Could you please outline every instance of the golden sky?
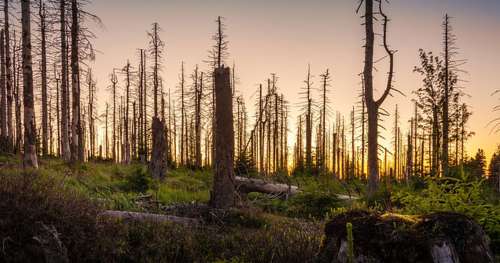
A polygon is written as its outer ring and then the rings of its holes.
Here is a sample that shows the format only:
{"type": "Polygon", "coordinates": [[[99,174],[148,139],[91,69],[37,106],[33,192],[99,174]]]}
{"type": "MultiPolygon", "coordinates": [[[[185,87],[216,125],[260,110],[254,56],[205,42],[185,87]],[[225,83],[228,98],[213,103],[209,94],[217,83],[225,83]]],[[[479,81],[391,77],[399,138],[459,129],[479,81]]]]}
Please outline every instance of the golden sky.
{"type": "MultiPolygon", "coordinates": [[[[263,83],[272,72],[279,76],[278,86],[293,106],[290,124],[294,125],[300,88],[309,62],[317,85],[319,75],[328,68],[333,75],[331,99],[331,107],[347,116],[357,98],[359,87],[358,73],[362,71],[364,30],[359,15],[354,13],[358,0],[244,0],[95,0],[88,8],[103,20],[104,28],[94,28],[97,35],[95,46],[100,52],[93,66],[102,95],[99,99],[102,106],[107,95],[105,88],[109,83],[108,76],[112,69],[123,67],[128,59],[135,64],[138,58],[137,50],[146,46],[148,42],[146,32],[153,22],[158,22],[163,29],[161,36],[166,45],[163,75],[165,88],[176,89],[181,62],[184,61],[188,72],[197,64],[203,67],[211,42],[211,36],[215,30],[215,18],[220,15],[226,18],[231,65],[234,60],[239,81],[238,88],[245,97],[248,104],[255,99],[254,95],[259,83],[263,83]]],[[[469,126],[477,133],[469,142],[469,150],[475,152],[478,147],[485,149],[489,157],[500,140],[500,134],[490,134],[486,124],[495,117],[491,109],[499,100],[491,95],[500,85],[497,77],[500,73],[500,0],[392,0],[385,12],[392,18],[389,27],[389,42],[392,48],[398,51],[395,58],[395,87],[404,92],[406,96],[396,95],[388,100],[384,107],[393,113],[396,102],[402,111],[401,121],[404,126],[413,109],[411,101],[414,96],[411,92],[421,85],[420,77],[411,71],[419,62],[417,54],[419,47],[438,54],[441,50],[441,25],[445,12],[451,16],[454,32],[458,38],[457,45],[460,49],[459,59],[467,59],[467,64],[462,67],[467,72],[460,77],[467,81],[462,83],[470,97],[465,98],[474,113],[469,126]]],[[[386,71],[384,61],[377,65],[376,85],[380,90],[384,87],[386,71]]],[[[392,125],[392,117],[385,122],[389,129],[392,125]]],[[[384,54],[379,50],[375,56],[380,58],[384,54]]]]}

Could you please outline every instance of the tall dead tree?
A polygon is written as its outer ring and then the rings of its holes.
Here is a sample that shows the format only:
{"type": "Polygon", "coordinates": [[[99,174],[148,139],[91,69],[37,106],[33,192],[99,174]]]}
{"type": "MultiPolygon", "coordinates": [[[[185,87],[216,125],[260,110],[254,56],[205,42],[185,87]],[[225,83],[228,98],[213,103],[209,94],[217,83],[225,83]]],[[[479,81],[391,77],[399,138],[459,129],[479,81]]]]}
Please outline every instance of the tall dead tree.
{"type": "Polygon", "coordinates": [[[308,70],[305,82],[305,88],[304,86],[305,91],[302,92],[305,97],[306,102],[304,107],[305,115],[305,139],[306,143],[305,148],[305,160],[306,162],[305,167],[309,173],[312,171],[313,162],[312,159],[312,137],[313,117],[312,108],[313,104],[311,91],[313,83],[312,82],[312,78],[310,69],[310,65],[308,65],[308,70]]]}
{"type": "Polygon", "coordinates": [[[130,147],[129,124],[129,116],[130,94],[130,83],[131,83],[130,79],[131,75],[130,68],[131,67],[129,62],[127,62],[127,64],[124,68],[123,70],[126,75],[125,94],[124,117],[123,116],[124,142],[124,154],[122,158],[123,163],[128,164],[130,163],[130,147]]]}
{"type": "Polygon", "coordinates": [[[119,159],[117,153],[118,149],[117,144],[117,105],[116,101],[117,97],[117,89],[118,79],[115,72],[113,71],[110,78],[112,83],[111,88],[112,97],[113,103],[113,120],[112,147],[112,157],[115,162],[119,159]]]}
{"type": "Polygon", "coordinates": [[[197,168],[201,168],[202,164],[201,143],[201,139],[202,125],[201,121],[202,107],[201,107],[203,95],[203,72],[201,72],[201,75],[198,81],[198,66],[196,66],[195,75],[194,73],[195,83],[195,149],[196,147],[195,154],[195,165],[197,168]]]}
{"type": "Polygon", "coordinates": [[[4,0],[4,20],[5,52],[5,56],[6,86],[6,93],[7,97],[6,101],[7,103],[6,107],[7,121],[8,147],[12,148],[13,144],[14,137],[13,118],[13,86],[12,75],[13,69],[11,61],[10,34],[10,22],[9,4],[9,0],[4,0]]]}
{"type": "Polygon", "coordinates": [[[23,91],[24,113],[24,153],[23,164],[24,168],[38,168],[37,152],[36,147],[36,136],[35,113],[34,103],[33,82],[32,56],[31,35],[31,23],[30,0],[21,0],[21,10],[22,16],[21,20],[22,26],[22,46],[23,68],[23,91]]]}
{"type": "Polygon", "coordinates": [[[9,141],[9,137],[7,127],[7,93],[5,79],[5,52],[4,54],[5,49],[5,45],[4,30],[2,29],[0,33],[0,144],[3,149],[7,148],[9,141]]]}
{"type": "Polygon", "coordinates": [[[49,131],[48,122],[48,100],[47,87],[48,83],[47,76],[47,57],[46,34],[47,31],[46,26],[46,13],[45,4],[40,0],[39,3],[39,11],[41,46],[41,78],[42,116],[42,154],[47,157],[48,153],[48,135],[49,131]]]}
{"type": "Polygon", "coordinates": [[[60,0],[60,26],[61,58],[61,110],[61,136],[62,156],[65,161],[71,161],[71,152],[69,136],[69,110],[68,91],[68,56],[67,52],[66,9],[66,0],[60,0]]]}
{"type": "Polygon", "coordinates": [[[159,76],[162,55],[164,44],[159,36],[159,27],[157,23],[153,23],[153,31],[149,35],[151,39],[150,42],[150,51],[153,56],[154,63],[153,68],[153,86],[154,108],[154,114],[152,124],[152,151],[151,162],[149,168],[153,177],[162,179],[165,175],[167,167],[166,166],[166,137],[165,126],[158,115],[158,106],[159,76]]]}
{"type": "Polygon", "coordinates": [[[82,126],[80,107],[80,77],[79,54],[79,37],[80,33],[79,14],[79,9],[77,0],[72,0],[71,9],[72,16],[71,31],[71,63],[72,107],[72,121],[71,132],[72,136],[71,143],[71,156],[73,162],[82,161],[84,160],[83,131],[82,126]]]}
{"type": "Polygon", "coordinates": [[[367,107],[368,127],[368,171],[369,175],[368,186],[368,196],[373,196],[378,188],[379,173],[378,154],[378,127],[379,109],[393,88],[394,56],[394,51],[390,50],[387,41],[387,35],[388,17],[383,13],[382,6],[383,1],[379,1],[379,12],[383,19],[383,45],[389,59],[389,69],[387,85],[382,95],[378,100],[374,99],[373,75],[374,59],[374,42],[375,38],[374,27],[374,5],[373,7],[374,0],[363,0],[365,4],[365,11],[364,18],[365,32],[366,36],[364,69],[363,74],[365,93],[365,102],[367,107]]]}
{"type": "Polygon", "coordinates": [[[210,53],[211,60],[210,64],[214,66],[212,75],[213,85],[213,98],[214,118],[212,128],[214,151],[213,159],[214,179],[213,187],[210,196],[210,207],[223,209],[231,207],[235,201],[235,181],[233,164],[234,152],[234,138],[233,109],[232,105],[233,101],[231,85],[230,67],[224,67],[224,61],[228,54],[228,42],[224,33],[224,26],[222,22],[222,17],[217,17],[217,33],[212,37],[215,42],[210,53]]]}
{"type": "Polygon", "coordinates": [[[321,150],[319,154],[320,158],[319,157],[320,162],[319,164],[322,174],[326,174],[327,168],[327,162],[326,153],[327,155],[326,146],[327,139],[326,128],[326,119],[329,113],[329,104],[328,95],[329,91],[328,89],[330,85],[331,78],[330,73],[328,68],[325,73],[320,75],[322,79],[321,98],[321,129],[320,133],[321,137],[321,150]]]}

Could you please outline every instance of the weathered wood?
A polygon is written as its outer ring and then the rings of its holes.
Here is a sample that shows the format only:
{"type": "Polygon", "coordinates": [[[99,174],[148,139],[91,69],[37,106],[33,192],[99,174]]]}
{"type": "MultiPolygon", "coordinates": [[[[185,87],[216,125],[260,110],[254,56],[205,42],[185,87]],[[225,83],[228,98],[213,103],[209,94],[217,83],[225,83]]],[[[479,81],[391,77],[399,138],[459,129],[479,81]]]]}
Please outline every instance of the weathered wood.
{"type": "Polygon", "coordinates": [[[153,117],[152,126],[153,142],[153,146],[151,160],[149,167],[151,173],[154,178],[159,179],[164,179],[167,170],[166,153],[166,145],[165,130],[164,123],[157,117],[153,117]]]}
{"type": "Polygon", "coordinates": [[[121,211],[115,211],[109,210],[101,213],[99,215],[100,218],[105,217],[118,219],[126,221],[135,221],[144,222],[146,221],[163,223],[168,222],[176,223],[186,225],[191,225],[189,226],[200,224],[200,220],[193,218],[179,217],[175,216],[158,214],[146,213],[135,212],[121,211]]]}
{"type": "Polygon", "coordinates": [[[33,84],[32,54],[31,35],[31,24],[30,1],[26,0],[21,1],[22,17],[22,44],[23,78],[23,91],[24,113],[24,151],[23,166],[26,168],[38,168],[38,163],[36,145],[36,135],[34,97],[33,84]]]}
{"type": "Polygon", "coordinates": [[[240,177],[236,176],[235,179],[238,191],[244,193],[256,192],[268,194],[282,195],[286,195],[291,196],[299,193],[299,187],[285,184],[278,184],[265,182],[264,180],[250,178],[240,177]]]}
{"type": "Polygon", "coordinates": [[[210,206],[214,208],[220,208],[224,209],[233,206],[235,199],[235,180],[233,164],[234,148],[234,133],[232,107],[232,93],[230,83],[230,69],[227,67],[221,67],[214,70],[215,89],[216,101],[216,117],[214,130],[215,138],[214,178],[213,188],[210,199],[210,206]]]}

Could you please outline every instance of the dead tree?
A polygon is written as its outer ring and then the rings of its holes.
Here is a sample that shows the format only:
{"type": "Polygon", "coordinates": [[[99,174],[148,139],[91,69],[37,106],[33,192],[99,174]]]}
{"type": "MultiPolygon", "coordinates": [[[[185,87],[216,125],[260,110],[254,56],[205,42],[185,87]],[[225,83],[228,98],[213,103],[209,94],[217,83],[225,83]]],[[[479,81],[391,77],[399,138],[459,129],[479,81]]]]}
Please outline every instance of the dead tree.
{"type": "Polygon", "coordinates": [[[151,39],[150,44],[150,53],[154,56],[153,75],[153,86],[154,108],[154,113],[152,127],[152,153],[150,166],[150,171],[153,177],[163,179],[166,172],[166,138],[165,126],[158,116],[158,94],[160,77],[159,73],[161,69],[161,56],[163,52],[164,43],[162,41],[159,36],[159,27],[157,23],[153,23],[153,32],[149,33],[151,39]]]}
{"type": "Polygon", "coordinates": [[[60,26],[61,58],[61,124],[61,132],[62,156],[65,161],[71,161],[71,152],[69,136],[69,111],[65,109],[69,109],[68,92],[68,56],[67,52],[66,9],[66,0],[60,0],[60,26]]]}
{"type": "Polygon", "coordinates": [[[159,34],[160,29],[158,23],[154,23],[153,26],[152,32],[148,33],[151,39],[150,42],[150,52],[153,57],[154,62],[153,63],[153,88],[154,110],[154,117],[158,117],[158,97],[159,81],[160,61],[164,45],[163,41],[160,39],[159,34]]]}
{"type": "MultiPolygon", "coordinates": [[[[10,15],[9,10],[9,0],[4,0],[4,22],[5,52],[5,56],[6,86],[6,93],[7,97],[6,102],[7,102],[6,106],[7,122],[7,136],[8,142],[7,147],[8,145],[11,149],[13,145],[14,134],[13,121],[13,87],[12,74],[13,68],[11,64],[10,33],[10,24],[9,20],[10,15]]],[[[15,33],[14,38],[15,40],[15,33]]]]}
{"type": "Polygon", "coordinates": [[[4,30],[2,29],[0,33],[0,100],[0,144],[3,149],[7,148],[9,141],[9,137],[7,127],[7,93],[5,79],[5,71],[6,73],[5,64],[5,45],[4,30]]]}
{"type": "Polygon", "coordinates": [[[124,164],[129,164],[130,162],[130,147],[129,124],[129,116],[130,94],[130,83],[131,83],[130,79],[131,75],[130,68],[131,67],[129,62],[128,61],[126,66],[125,66],[123,70],[126,75],[125,94],[125,99],[123,123],[124,135],[124,154],[122,158],[124,164]]]}
{"type": "Polygon", "coordinates": [[[232,93],[230,83],[230,69],[222,67],[216,69],[214,78],[216,90],[216,119],[215,134],[216,140],[214,166],[214,183],[210,199],[210,205],[215,208],[229,208],[235,203],[235,182],[233,165],[234,147],[234,132],[232,110],[227,110],[232,108],[232,93]]]}
{"type": "Polygon", "coordinates": [[[36,147],[36,135],[35,114],[34,103],[33,84],[33,80],[31,36],[31,24],[30,0],[21,0],[22,18],[21,17],[22,28],[22,45],[23,67],[23,91],[24,113],[24,153],[23,164],[24,168],[38,168],[37,152],[36,147]]]}
{"type": "Polygon", "coordinates": [[[321,129],[320,133],[321,139],[321,150],[318,155],[320,156],[319,161],[320,159],[319,167],[322,173],[322,174],[326,174],[327,168],[327,162],[326,153],[327,155],[326,146],[327,137],[326,130],[326,119],[329,113],[329,103],[328,96],[331,78],[328,68],[325,73],[320,76],[322,80],[321,96],[321,129]]]}
{"type": "Polygon", "coordinates": [[[71,31],[71,67],[72,103],[72,121],[71,132],[72,136],[71,143],[71,156],[73,162],[80,162],[84,160],[83,130],[82,125],[80,107],[80,81],[79,52],[79,38],[80,34],[79,11],[77,0],[72,0],[71,9],[72,16],[71,31]]]}
{"type": "Polygon", "coordinates": [[[310,69],[310,65],[308,65],[308,69],[306,79],[304,82],[305,86],[304,91],[300,93],[304,96],[305,102],[302,111],[304,111],[305,117],[305,139],[306,143],[305,148],[305,167],[309,174],[312,170],[313,163],[312,156],[312,138],[313,116],[312,109],[313,105],[312,94],[311,90],[313,85],[312,81],[312,77],[310,69]]]}
{"type": "Polygon", "coordinates": [[[42,111],[42,153],[44,157],[48,155],[48,118],[48,112],[47,75],[47,58],[46,35],[46,13],[45,4],[40,0],[39,5],[40,32],[41,36],[41,73],[42,111]]]}
{"type": "Polygon", "coordinates": [[[363,0],[365,4],[364,24],[366,36],[364,69],[363,74],[365,93],[365,102],[367,107],[368,127],[368,172],[369,176],[368,191],[368,196],[373,196],[377,190],[379,177],[378,150],[378,127],[379,109],[393,88],[394,56],[394,51],[390,50],[387,41],[387,34],[388,18],[382,11],[382,1],[379,1],[379,11],[383,19],[383,45],[389,59],[389,69],[387,85],[381,97],[376,101],[374,97],[373,77],[374,55],[374,40],[375,36],[374,29],[374,17],[373,6],[374,0],[363,0]]]}
{"type": "Polygon", "coordinates": [[[202,124],[201,121],[202,107],[201,107],[203,95],[203,72],[201,72],[201,75],[198,81],[198,67],[197,65],[194,76],[195,82],[195,146],[196,150],[195,151],[195,165],[197,168],[201,168],[202,164],[201,141],[202,124]]]}
{"type": "Polygon", "coordinates": [[[113,122],[113,126],[112,131],[113,129],[112,138],[112,157],[115,162],[119,159],[117,153],[118,149],[117,144],[117,105],[116,101],[117,97],[117,89],[118,79],[115,72],[113,71],[110,78],[112,83],[111,88],[111,92],[113,103],[113,122]]]}

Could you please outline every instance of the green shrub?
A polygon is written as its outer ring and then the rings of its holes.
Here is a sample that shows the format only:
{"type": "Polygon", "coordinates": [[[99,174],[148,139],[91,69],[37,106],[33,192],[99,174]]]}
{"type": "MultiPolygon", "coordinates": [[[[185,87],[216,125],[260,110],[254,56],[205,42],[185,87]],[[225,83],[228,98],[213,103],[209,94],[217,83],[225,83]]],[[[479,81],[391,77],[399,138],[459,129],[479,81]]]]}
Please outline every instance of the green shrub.
{"type": "Polygon", "coordinates": [[[135,169],[133,173],[125,177],[124,183],[121,187],[124,191],[131,192],[136,192],[143,193],[150,189],[152,185],[152,180],[150,176],[144,167],[139,167],[135,169]]]}
{"type": "Polygon", "coordinates": [[[289,202],[288,209],[288,214],[292,216],[304,218],[308,218],[323,219],[327,214],[332,209],[339,207],[341,202],[337,195],[329,192],[317,191],[319,192],[304,192],[297,195],[291,198],[289,202]]]}
{"type": "Polygon", "coordinates": [[[490,203],[485,193],[484,180],[474,180],[463,176],[459,179],[455,178],[442,178],[438,179],[432,178],[428,178],[426,183],[428,187],[420,192],[416,192],[409,189],[399,191],[394,193],[392,197],[393,202],[403,213],[412,214],[427,214],[435,212],[455,212],[464,214],[476,220],[484,229],[491,238],[493,250],[497,253],[500,253],[500,206],[490,203]]]}

